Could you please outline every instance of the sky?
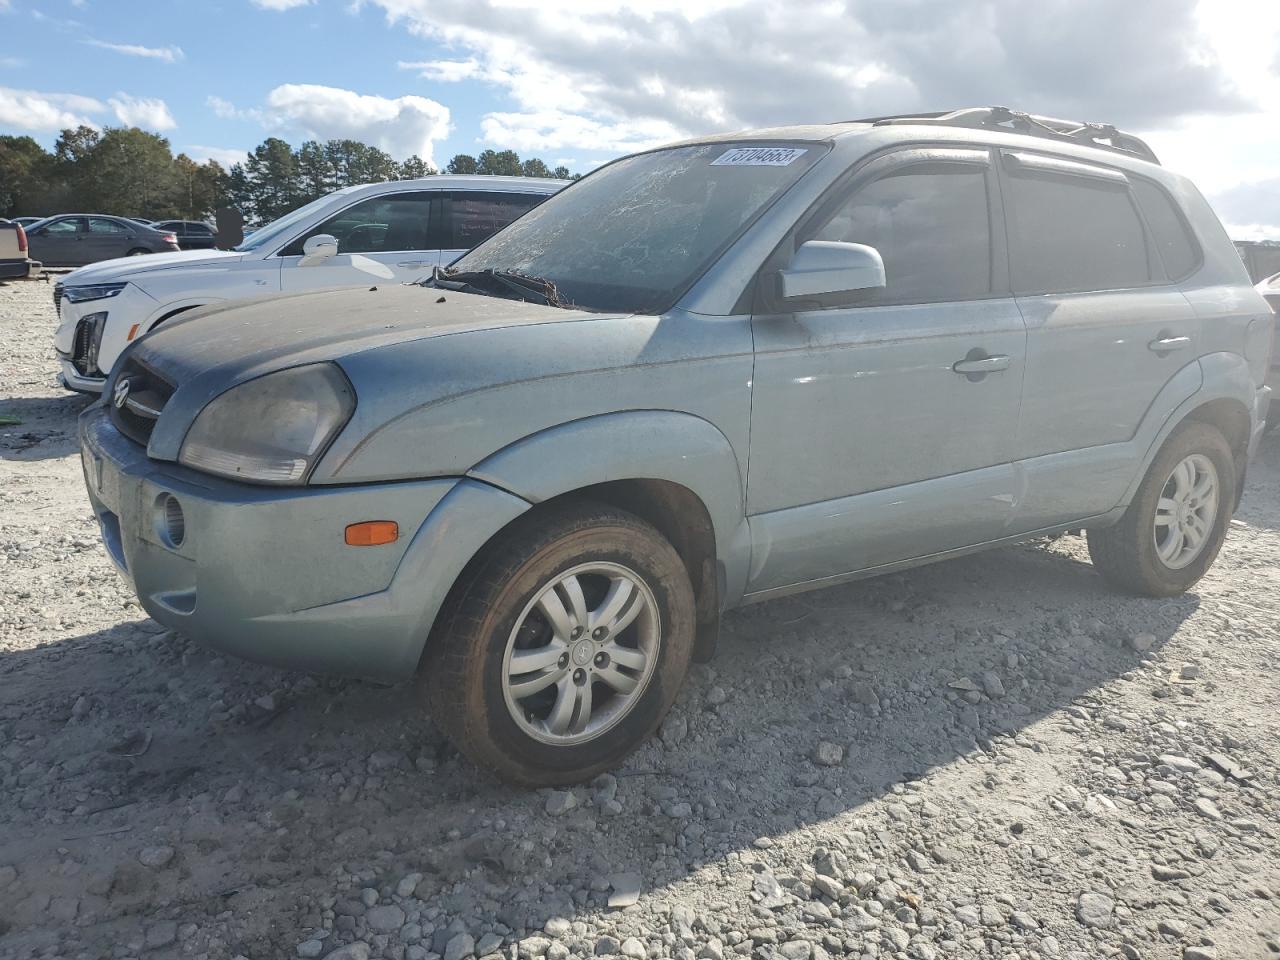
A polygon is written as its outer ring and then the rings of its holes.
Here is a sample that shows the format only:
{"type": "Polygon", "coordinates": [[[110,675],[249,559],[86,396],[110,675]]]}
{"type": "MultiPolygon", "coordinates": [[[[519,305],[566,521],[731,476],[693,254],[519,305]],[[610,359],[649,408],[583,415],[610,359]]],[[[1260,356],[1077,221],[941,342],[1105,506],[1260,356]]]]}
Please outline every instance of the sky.
{"type": "Polygon", "coordinates": [[[992,104],[1073,119],[1109,122],[1146,137],[1166,166],[1193,177],[1237,239],[1280,239],[1280,2],[1271,0],[586,0],[0,0],[0,133],[27,134],[50,146],[65,126],[134,124],[167,135],[176,151],[229,163],[272,134],[288,140],[353,138],[377,145],[400,160],[415,153],[439,167],[455,154],[507,148],[582,173],[619,154],[706,132],[992,104]]]}

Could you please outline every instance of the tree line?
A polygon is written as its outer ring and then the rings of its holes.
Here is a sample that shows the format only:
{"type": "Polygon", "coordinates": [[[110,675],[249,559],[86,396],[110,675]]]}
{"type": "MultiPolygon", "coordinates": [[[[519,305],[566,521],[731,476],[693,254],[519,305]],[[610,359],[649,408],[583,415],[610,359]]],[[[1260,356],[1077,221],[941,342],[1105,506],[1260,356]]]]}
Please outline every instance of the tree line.
{"type": "MultiPolygon", "coordinates": [[[[416,155],[399,162],[381,149],[353,140],[306,141],[296,148],[281,139],[270,137],[228,169],[212,159],[199,163],[183,153],[174,154],[167,138],[133,127],[96,129],[84,126],[63,130],[51,152],[28,136],[0,135],[0,217],[41,216],[72,212],[95,212],[150,219],[209,219],[219,206],[239,208],[248,223],[264,223],[336,189],[363,183],[422,178],[439,172],[416,155]]],[[[522,159],[513,151],[486,150],[475,156],[459,153],[446,166],[447,173],[571,178],[566,166],[551,168],[539,158],[522,159]]]]}

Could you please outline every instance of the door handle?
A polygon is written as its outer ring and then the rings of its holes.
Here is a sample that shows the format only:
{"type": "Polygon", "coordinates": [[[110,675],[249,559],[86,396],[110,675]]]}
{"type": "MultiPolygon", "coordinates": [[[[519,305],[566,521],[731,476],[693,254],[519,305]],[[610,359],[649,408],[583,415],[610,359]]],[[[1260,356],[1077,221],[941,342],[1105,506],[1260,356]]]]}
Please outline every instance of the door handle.
{"type": "Polygon", "coordinates": [[[995,355],[980,358],[969,357],[954,364],[951,369],[956,373],[963,375],[983,375],[1008,369],[1011,363],[1010,357],[1006,355],[995,355]]]}
{"type": "Polygon", "coordinates": [[[1161,354],[1181,349],[1191,344],[1191,338],[1187,336],[1174,336],[1166,332],[1162,332],[1159,337],[1148,344],[1148,349],[1161,354]]]}

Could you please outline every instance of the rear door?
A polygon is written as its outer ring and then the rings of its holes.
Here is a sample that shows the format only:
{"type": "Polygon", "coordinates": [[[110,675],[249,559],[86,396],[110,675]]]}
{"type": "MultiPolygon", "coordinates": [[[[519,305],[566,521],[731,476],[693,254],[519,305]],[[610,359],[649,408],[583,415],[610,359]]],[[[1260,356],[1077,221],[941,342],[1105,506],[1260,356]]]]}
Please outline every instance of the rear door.
{"type": "Polygon", "coordinates": [[[438,242],[440,248],[439,263],[447,265],[545,200],[547,195],[531,193],[484,191],[447,191],[443,200],[443,214],[438,242]]]}
{"type": "Polygon", "coordinates": [[[141,246],[141,243],[134,244],[135,232],[121,222],[111,218],[89,217],[87,221],[87,228],[81,245],[84,263],[91,263],[125,256],[132,247],[141,246]]]}
{"type": "Polygon", "coordinates": [[[439,215],[440,191],[417,190],[381,195],[364,199],[337,213],[288,244],[278,255],[281,260],[281,289],[287,292],[380,282],[410,282],[426,275],[440,262],[433,235],[439,215]],[[302,251],[306,238],[322,234],[333,235],[338,241],[338,254],[319,262],[303,263],[302,251]]]}
{"type": "Polygon", "coordinates": [[[1028,329],[1026,384],[1015,449],[1028,484],[1014,524],[1022,532],[1103,513],[1117,504],[1133,475],[1133,451],[1128,447],[1151,404],[1168,381],[1197,356],[1198,322],[1191,307],[1170,278],[1165,259],[1187,274],[1194,264],[1153,242],[1139,197],[1154,184],[1139,182],[1118,169],[1019,151],[1004,151],[1001,165],[1008,220],[1011,282],[1028,329]]]}

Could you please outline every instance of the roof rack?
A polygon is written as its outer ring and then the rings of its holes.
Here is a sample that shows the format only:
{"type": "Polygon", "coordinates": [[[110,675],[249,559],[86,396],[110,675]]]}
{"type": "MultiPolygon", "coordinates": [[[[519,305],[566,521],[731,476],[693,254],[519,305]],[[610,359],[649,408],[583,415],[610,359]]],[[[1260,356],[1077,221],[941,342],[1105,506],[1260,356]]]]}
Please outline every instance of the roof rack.
{"type": "Polygon", "coordinates": [[[958,109],[950,112],[925,113],[868,118],[858,121],[875,125],[921,124],[997,130],[1086,145],[1138,158],[1158,164],[1159,160],[1146,142],[1136,136],[1117,130],[1114,125],[1064,120],[1031,114],[1000,106],[958,109]]]}

